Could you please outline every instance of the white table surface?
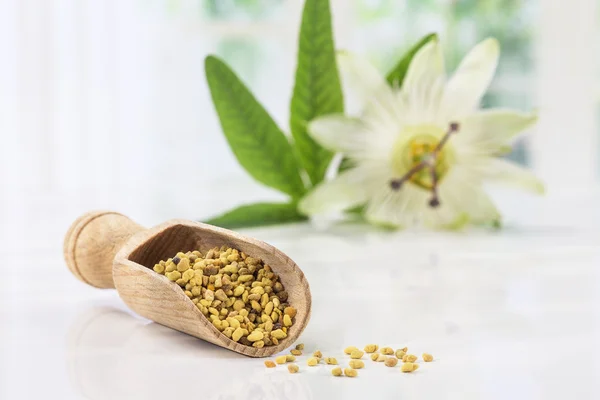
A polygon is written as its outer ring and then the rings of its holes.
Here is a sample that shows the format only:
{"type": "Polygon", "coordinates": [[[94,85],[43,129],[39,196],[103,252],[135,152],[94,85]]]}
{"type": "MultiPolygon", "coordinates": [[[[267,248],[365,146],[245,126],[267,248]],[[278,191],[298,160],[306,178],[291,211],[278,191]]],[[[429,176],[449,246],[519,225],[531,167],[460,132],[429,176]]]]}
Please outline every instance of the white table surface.
{"type": "MultiPolygon", "coordinates": [[[[96,203],[45,199],[46,212],[36,211],[34,197],[11,212],[5,202],[0,289],[0,399],[338,399],[600,399],[600,227],[598,197],[584,200],[572,195],[567,204],[560,196],[545,200],[523,200],[520,215],[510,212],[508,227],[500,232],[473,230],[461,233],[385,232],[357,225],[336,225],[325,228],[307,224],[244,231],[279,247],[300,265],[310,282],[313,298],[313,316],[301,338],[309,352],[317,349],[347,365],[344,346],[372,343],[396,348],[406,346],[414,353],[431,352],[437,360],[408,375],[368,360],[356,379],[331,377],[329,366],[309,368],[301,357],[299,374],[290,375],[284,367],[266,370],[261,359],[249,359],[135,316],[125,308],[115,291],[89,288],[70,275],[62,259],[61,238],[73,217],[96,203]]],[[[124,211],[133,213],[145,226],[160,222],[174,212],[162,209],[143,212],[124,205],[124,211]]]]}

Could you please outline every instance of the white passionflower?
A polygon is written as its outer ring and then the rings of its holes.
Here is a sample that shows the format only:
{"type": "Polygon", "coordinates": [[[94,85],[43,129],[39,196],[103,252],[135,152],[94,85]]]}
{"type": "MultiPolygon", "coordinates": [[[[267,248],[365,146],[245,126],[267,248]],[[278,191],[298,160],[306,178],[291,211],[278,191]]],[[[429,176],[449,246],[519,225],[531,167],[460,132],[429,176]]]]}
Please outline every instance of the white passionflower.
{"type": "Polygon", "coordinates": [[[544,189],[542,183],[528,171],[499,157],[511,144],[518,133],[535,123],[537,115],[502,109],[478,110],[480,101],[494,75],[499,55],[499,45],[495,39],[486,39],[470,51],[451,78],[446,78],[442,53],[437,40],[433,40],[419,50],[412,60],[401,88],[393,88],[371,64],[348,53],[339,54],[339,63],[344,83],[358,89],[364,100],[362,112],[358,119],[335,114],[313,120],[309,126],[310,135],[325,147],[344,154],[353,166],[332,180],[320,184],[300,202],[300,210],[308,215],[344,210],[366,204],[365,215],[370,222],[396,226],[408,226],[419,220],[432,227],[458,227],[467,222],[490,222],[499,220],[500,214],[482,187],[484,182],[495,181],[542,193],[544,189]]]}

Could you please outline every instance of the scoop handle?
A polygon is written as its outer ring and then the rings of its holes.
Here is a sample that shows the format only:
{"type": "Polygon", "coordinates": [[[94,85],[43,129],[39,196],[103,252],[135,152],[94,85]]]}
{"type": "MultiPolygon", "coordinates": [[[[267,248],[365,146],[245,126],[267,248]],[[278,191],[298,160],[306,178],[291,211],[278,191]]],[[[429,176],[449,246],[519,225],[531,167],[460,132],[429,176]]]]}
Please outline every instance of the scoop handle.
{"type": "Polygon", "coordinates": [[[114,257],[131,236],[145,229],[124,215],[110,211],[95,211],[84,214],[73,223],[66,234],[64,242],[64,257],[70,271],[81,281],[97,288],[115,288],[112,272],[114,257]]]}

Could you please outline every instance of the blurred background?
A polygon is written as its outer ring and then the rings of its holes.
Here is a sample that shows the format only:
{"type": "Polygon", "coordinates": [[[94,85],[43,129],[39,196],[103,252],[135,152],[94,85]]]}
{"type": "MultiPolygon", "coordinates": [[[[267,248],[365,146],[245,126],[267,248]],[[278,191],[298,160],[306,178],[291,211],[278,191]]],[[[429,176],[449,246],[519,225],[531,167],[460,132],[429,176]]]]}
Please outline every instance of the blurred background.
{"type": "MultiPolygon", "coordinates": [[[[70,220],[85,210],[96,208],[117,209],[151,225],[172,217],[205,218],[239,204],[279,198],[279,194],[255,184],[237,164],[220,131],[204,78],[203,59],[209,52],[219,54],[234,68],[284,129],[288,129],[288,110],[294,73],[297,35],[303,1],[293,0],[0,0],[0,149],[0,220],[2,224],[2,244],[21,249],[31,232],[20,222],[28,220],[54,227],[49,233],[59,241],[70,220]]],[[[496,78],[484,101],[485,105],[540,110],[542,117],[537,129],[521,140],[509,157],[534,169],[547,182],[550,194],[578,196],[596,189],[600,178],[598,112],[598,63],[599,11],[596,1],[526,0],[332,0],[337,47],[364,53],[385,70],[412,44],[430,31],[440,33],[451,71],[470,47],[487,36],[496,36],[502,44],[502,57],[496,78]]],[[[504,213],[515,218],[523,203],[511,194],[505,200],[504,213]]]]}

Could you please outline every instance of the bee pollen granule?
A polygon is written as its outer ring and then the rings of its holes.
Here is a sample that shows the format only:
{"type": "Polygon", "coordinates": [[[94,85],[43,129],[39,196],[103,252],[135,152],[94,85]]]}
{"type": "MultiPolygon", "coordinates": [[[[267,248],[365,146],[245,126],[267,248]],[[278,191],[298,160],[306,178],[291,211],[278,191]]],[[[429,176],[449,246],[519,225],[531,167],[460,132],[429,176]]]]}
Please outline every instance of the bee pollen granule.
{"type": "Polygon", "coordinates": [[[364,351],[367,353],[372,353],[378,350],[378,345],[376,344],[369,344],[364,347],[364,351]]]}
{"type": "Polygon", "coordinates": [[[293,373],[297,373],[299,371],[299,367],[297,365],[293,364],[289,364],[288,367],[288,371],[293,374],[293,373]]]}
{"type": "Polygon", "coordinates": [[[353,350],[350,355],[351,358],[354,359],[361,359],[364,354],[364,352],[357,349],[358,350],[353,350]]]}
{"type": "Polygon", "coordinates": [[[394,357],[389,357],[384,361],[385,365],[389,367],[393,367],[397,365],[398,361],[398,359],[394,357]]]}
{"type": "Polygon", "coordinates": [[[407,363],[403,363],[401,367],[401,371],[405,373],[409,373],[413,371],[414,369],[414,364],[409,362],[405,362],[407,363]]]}
{"type": "Polygon", "coordinates": [[[275,362],[278,364],[285,364],[287,360],[287,358],[284,354],[283,356],[279,356],[275,358],[275,362]]]}
{"type": "Polygon", "coordinates": [[[320,359],[316,357],[312,357],[307,360],[307,365],[310,366],[315,366],[319,364],[320,359]]]}

